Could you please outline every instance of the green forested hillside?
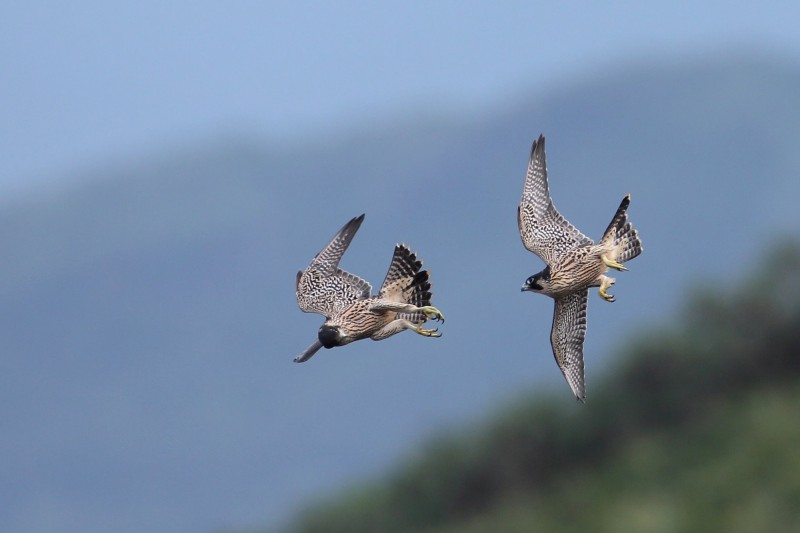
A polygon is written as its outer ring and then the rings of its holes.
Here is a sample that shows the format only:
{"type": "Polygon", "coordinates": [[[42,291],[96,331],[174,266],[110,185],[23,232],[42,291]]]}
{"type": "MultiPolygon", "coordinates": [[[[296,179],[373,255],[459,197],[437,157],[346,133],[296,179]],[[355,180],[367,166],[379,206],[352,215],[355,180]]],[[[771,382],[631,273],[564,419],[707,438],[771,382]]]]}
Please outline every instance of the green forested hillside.
{"type": "Polygon", "coordinates": [[[755,265],[749,276],[732,285],[684,285],[666,275],[661,281],[688,293],[686,307],[671,327],[637,335],[584,405],[575,405],[562,394],[524,398],[475,427],[436,440],[385,477],[337,495],[308,509],[288,530],[297,532],[424,531],[453,533],[495,531],[800,531],[800,254],[800,242],[780,247],[755,265]]]}

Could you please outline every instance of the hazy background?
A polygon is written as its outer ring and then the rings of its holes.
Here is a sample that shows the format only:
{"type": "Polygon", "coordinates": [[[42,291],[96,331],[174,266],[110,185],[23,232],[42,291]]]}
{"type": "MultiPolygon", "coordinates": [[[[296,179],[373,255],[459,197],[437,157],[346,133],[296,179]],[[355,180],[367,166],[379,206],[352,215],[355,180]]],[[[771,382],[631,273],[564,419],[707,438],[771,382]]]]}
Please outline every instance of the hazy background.
{"type": "Polygon", "coordinates": [[[458,427],[523,392],[539,389],[561,391],[565,403],[573,402],[549,351],[551,302],[518,289],[542,264],[519,244],[515,214],[531,140],[545,132],[552,189],[560,211],[592,238],[600,236],[624,193],[632,193],[631,215],[647,250],[618,279],[613,307],[592,296],[587,344],[587,403],[590,410],[593,385],[631,332],[674,317],[682,298],[702,280],[729,281],[745,274],[766,244],[799,231],[800,113],[800,9],[794,3],[706,2],[692,6],[505,4],[490,8],[455,2],[382,7],[367,3],[138,3],[134,4],[18,2],[0,6],[0,361],[0,473],[0,529],[18,531],[207,531],[274,524],[287,519],[308,499],[382,470],[444,427],[458,427]],[[434,302],[448,317],[440,340],[406,334],[378,344],[367,341],[321,354],[302,366],[290,360],[311,342],[323,317],[301,314],[294,300],[294,276],[345,221],[364,211],[368,217],[341,266],[379,285],[396,242],[410,243],[432,272],[434,302]]]}

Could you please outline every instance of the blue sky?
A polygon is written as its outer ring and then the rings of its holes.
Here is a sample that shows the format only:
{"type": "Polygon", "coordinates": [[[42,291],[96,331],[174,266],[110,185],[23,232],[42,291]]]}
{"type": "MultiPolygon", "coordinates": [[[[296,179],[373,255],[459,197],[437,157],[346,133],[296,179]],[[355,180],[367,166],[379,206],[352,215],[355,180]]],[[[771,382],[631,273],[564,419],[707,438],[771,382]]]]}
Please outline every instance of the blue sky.
{"type": "Polygon", "coordinates": [[[397,116],[410,109],[436,109],[444,113],[487,112],[524,90],[546,90],[566,79],[627,61],[646,61],[649,57],[676,51],[697,55],[732,46],[753,47],[800,60],[800,3],[772,1],[768,7],[751,2],[700,2],[693,4],[626,2],[506,2],[487,4],[468,2],[223,2],[3,2],[0,17],[0,195],[32,191],[75,175],[104,160],[139,156],[228,135],[250,135],[281,143],[397,116]]]}

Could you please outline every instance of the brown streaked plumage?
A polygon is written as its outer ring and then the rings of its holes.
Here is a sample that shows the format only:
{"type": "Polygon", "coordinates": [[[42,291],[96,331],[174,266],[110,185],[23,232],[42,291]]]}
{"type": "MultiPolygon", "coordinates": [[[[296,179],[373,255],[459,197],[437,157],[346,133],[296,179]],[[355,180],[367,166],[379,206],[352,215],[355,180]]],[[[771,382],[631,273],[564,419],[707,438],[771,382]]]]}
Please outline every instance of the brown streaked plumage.
{"type": "Polygon", "coordinates": [[[550,196],[547,174],[544,135],[540,136],[532,145],[523,192],[518,211],[518,223],[523,245],[546,262],[546,268],[527,279],[521,290],[543,293],[555,300],[551,337],[551,343],[556,361],[572,391],[581,402],[585,400],[583,345],[586,331],[586,316],[589,287],[598,287],[600,296],[611,303],[616,299],[605,291],[615,283],[615,279],[605,275],[608,269],[628,270],[621,264],[638,256],[642,251],[642,245],[637,232],[628,220],[626,211],[630,203],[630,195],[625,196],[600,241],[596,244],[577,229],[557,211],[550,196]]]}
{"type": "Polygon", "coordinates": [[[371,286],[367,281],[338,268],[338,264],[364,219],[363,214],[350,220],[315,257],[306,270],[297,273],[296,292],[299,307],[305,312],[315,312],[326,316],[326,320],[320,328],[317,340],[300,355],[295,358],[295,362],[306,362],[322,347],[329,348],[341,346],[366,338],[381,340],[407,329],[424,336],[439,337],[438,329],[426,330],[421,327],[427,319],[444,320],[443,314],[430,303],[431,294],[428,270],[421,270],[422,263],[403,243],[396,246],[386,277],[377,295],[371,296],[371,286]]]}

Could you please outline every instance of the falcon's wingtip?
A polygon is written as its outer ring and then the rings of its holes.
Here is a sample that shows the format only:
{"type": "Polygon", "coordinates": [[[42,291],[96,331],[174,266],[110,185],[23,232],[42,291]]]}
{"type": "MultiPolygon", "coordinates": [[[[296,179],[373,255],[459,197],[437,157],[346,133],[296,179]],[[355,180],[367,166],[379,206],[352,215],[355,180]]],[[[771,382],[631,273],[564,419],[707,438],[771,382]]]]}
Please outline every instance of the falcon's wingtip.
{"type": "Polygon", "coordinates": [[[337,233],[337,237],[350,234],[353,235],[357,232],[361,225],[366,215],[362,213],[361,215],[352,218],[346,223],[345,223],[337,233]]]}
{"type": "Polygon", "coordinates": [[[531,156],[540,152],[544,151],[545,145],[545,137],[542,132],[537,139],[533,141],[531,149],[531,156]]]}

